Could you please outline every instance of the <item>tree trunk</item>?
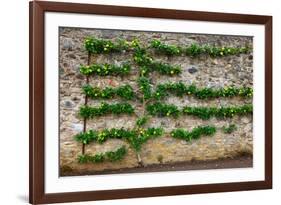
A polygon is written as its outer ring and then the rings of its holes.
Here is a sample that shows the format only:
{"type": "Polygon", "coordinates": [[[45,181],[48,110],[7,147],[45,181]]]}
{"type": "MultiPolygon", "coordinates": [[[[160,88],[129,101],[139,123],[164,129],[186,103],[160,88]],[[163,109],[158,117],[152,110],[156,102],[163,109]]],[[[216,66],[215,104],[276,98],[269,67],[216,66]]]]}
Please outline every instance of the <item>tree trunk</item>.
{"type": "Polygon", "coordinates": [[[143,167],[144,166],[141,158],[140,153],[137,153],[137,157],[139,166],[143,167]]]}

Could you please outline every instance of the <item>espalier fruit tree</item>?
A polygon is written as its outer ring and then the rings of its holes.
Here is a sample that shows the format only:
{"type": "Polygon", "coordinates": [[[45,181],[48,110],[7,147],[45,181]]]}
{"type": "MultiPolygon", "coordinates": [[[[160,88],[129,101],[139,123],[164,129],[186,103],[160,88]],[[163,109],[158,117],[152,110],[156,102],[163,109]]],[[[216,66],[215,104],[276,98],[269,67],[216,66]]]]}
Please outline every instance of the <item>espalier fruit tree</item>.
{"type": "MultiPolygon", "coordinates": [[[[131,148],[136,152],[136,156],[140,166],[143,165],[140,153],[143,144],[150,139],[163,136],[164,135],[188,141],[195,140],[203,136],[212,136],[219,129],[213,125],[199,126],[189,131],[183,128],[175,129],[168,133],[161,127],[155,127],[143,128],[149,122],[150,116],[178,118],[181,115],[188,115],[197,117],[206,120],[212,117],[221,118],[231,118],[236,115],[245,115],[252,114],[253,110],[252,104],[246,104],[238,106],[212,107],[194,107],[186,105],[182,109],[175,105],[162,103],[162,100],[172,95],[182,97],[187,95],[203,100],[224,97],[224,98],[238,96],[244,98],[251,98],[253,94],[253,89],[249,87],[226,87],[218,89],[210,88],[198,88],[193,84],[187,85],[182,82],[158,84],[152,89],[151,76],[151,72],[157,72],[162,75],[172,76],[181,75],[182,69],[180,65],[173,65],[153,59],[149,51],[154,50],[158,55],[177,56],[188,56],[193,58],[202,55],[208,55],[214,58],[232,55],[237,55],[250,52],[250,48],[246,47],[220,47],[202,46],[195,44],[188,46],[178,46],[165,44],[158,40],[152,40],[150,45],[145,47],[136,39],[130,42],[122,39],[113,42],[113,41],[88,37],[84,43],[85,49],[88,53],[88,64],[79,66],[81,74],[85,75],[86,83],[82,88],[82,92],[85,96],[85,104],[79,108],[79,115],[84,121],[84,127],[83,132],[75,135],[75,139],[82,144],[82,151],[78,158],[78,163],[101,163],[105,161],[115,162],[123,159],[127,153],[127,147],[123,146],[115,150],[103,153],[98,153],[94,155],[88,155],[85,151],[85,146],[91,143],[103,143],[107,140],[113,138],[127,141],[131,148]],[[105,115],[132,115],[136,116],[135,126],[131,129],[117,128],[110,129],[94,130],[87,128],[87,121],[105,115]],[[138,68],[138,74],[137,84],[139,88],[135,91],[130,85],[125,84],[118,87],[93,87],[90,83],[91,79],[97,76],[120,76],[125,77],[132,74],[132,67],[138,68]],[[105,63],[103,64],[91,63],[90,56],[101,55],[105,55],[111,53],[119,53],[124,51],[133,53],[131,61],[118,65],[105,63]],[[134,107],[131,102],[138,101],[142,106],[142,113],[137,115],[134,107]],[[99,106],[89,106],[88,100],[102,100],[99,106]],[[118,103],[110,104],[105,101],[114,98],[120,99],[118,103]]],[[[236,129],[235,124],[230,127],[226,127],[220,128],[226,133],[230,133],[236,129]]]]}

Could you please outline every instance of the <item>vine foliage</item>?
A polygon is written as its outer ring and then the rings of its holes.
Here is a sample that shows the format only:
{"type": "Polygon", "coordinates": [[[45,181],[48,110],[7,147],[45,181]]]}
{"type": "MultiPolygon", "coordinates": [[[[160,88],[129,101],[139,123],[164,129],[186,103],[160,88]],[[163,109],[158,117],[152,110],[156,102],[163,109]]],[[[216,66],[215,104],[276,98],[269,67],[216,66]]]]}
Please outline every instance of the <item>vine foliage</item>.
{"type": "MultiPolygon", "coordinates": [[[[176,118],[182,115],[188,115],[207,120],[212,117],[223,118],[231,118],[237,115],[241,116],[253,113],[253,106],[249,104],[238,106],[216,107],[197,107],[187,106],[180,108],[174,105],[159,102],[170,95],[181,97],[187,95],[191,95],[198,99],[203,100],[224,97],[236,97],[251,98],[253,95],[253,89],[248,87],[235,87],[231,86],[217,89],[206,87],[197,87],[193,84],[187,85],[182,82],[173,83],[171,82],[157,84],[154,90],[152,80],[149,76],[151,72],[157,72],[162,75],[173,76],[180,75],[182,71],[181,65],[173,65],[169,63],[153,59],[152,53],[161,54],[169,56],[188,56],[193,58],[203,55],[214,57],[220,57],[232,55],[238,55],[247,53],[251,50],[248,46],[240,47],[220,47],[208,45],[190,44],[192,45],[173,45],[164,43],[157,39],[152,40],[148,46],[141,45],[140,41],[136,39],[129,41],[122,39],[118,39],[114,41],[89,37],[84,40],[84,46],[89,55],[132,52],[133,59],[119,64],[100,63],[96,63],[85,65],[80,65],[80,73],[86,76],[87,82],[82,88],[82,91],[85,96],[85,105],[81,106],[79,110],[79,116],[84,118],[84,126],[86,126],[86,120],[110,114],[117,115],[125,114],[130,115],[136,114],[135,109],[129,102],[122,102],[110,104],[103,102],[98,106],[89,106],[87,103],[88,98],[95,100],[106,100],[115,98],[119,98],[124,101],[141,100],[143,111],[142,116],[138,116],[133,129],[116,128],[99,130],[85,129],[74,137],[76,141],[86,145],[92,142],[102,144],[109,139],[121,139],[126,141],[136,151],[138,159],[141,165],[141,159],[140,152],[143,144],[150,139],[162,136],[170,136],[182,140],[189,141],[197,139],[203,136],[212,136],[217,132],[217,128],[212,125],[198,126],[189,131],[183,128],[175,129],[166,134],[162,127],[153,127],[145,128],[149,121],[150,116],[165,117],[172,117],[176,118]],[[139,68],[139,75],[137,79],[138,90],[134,90],[129,84],[122,85],[118,87],[93,87],[89,82],[89,77],[94,76],[117,76],[124,77],[132,74],[133,66],[139,68]]],[[[93,155],[83,154],[78,156],[78,163],[88,163],[115,162],[123,159],[128,151],[125,145],[116,150],[93,155]]],[[[232,124],[227,127],[222,127],[223,132],[227,133],[231,133],[236,130],[236,125],[232,124]]]]}
{"type": "Polygon", "coordinates": [[[95,163],[100,163],[105,161],[114,162],[122,160],[125,156],[127,152],[127,150],[125,146],[123,146],[114,151],[110,151],[103,153],[101,153],[93,155],[83,154],[85,155],[79,155],[78,158],[78,162],[81,163],[90,163],[88,162],[95,163]]]}
{"type": "Polygon", "coordinates": [[[206,45],[202,46],[198,44],[192,44],[189,46],[184,46],[170,45],[163,43],[159,40],[155,39],[151,41],[150,47],[155,49],[157,51],[156,52],[170,56],[179,55],[185,55],[189,56],[194,57],[201,55],[208,55],[212,57],[219,57],[231,55],[235,55],[248,53],[251,49],[247,46],[243,47],[219,47],[206,45]]]}

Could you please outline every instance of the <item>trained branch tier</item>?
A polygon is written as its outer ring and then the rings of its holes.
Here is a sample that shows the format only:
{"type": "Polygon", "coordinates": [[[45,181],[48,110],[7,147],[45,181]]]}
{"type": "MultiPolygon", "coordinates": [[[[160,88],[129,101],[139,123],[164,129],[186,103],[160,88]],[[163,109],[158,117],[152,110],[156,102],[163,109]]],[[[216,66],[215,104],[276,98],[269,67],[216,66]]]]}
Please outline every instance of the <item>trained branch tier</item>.
{"type": "Polygon", "coordinates": [[[158,39],[154,39],[147,45],[141,45],[140,41],[136,37],[133,41],[128,41],[124,39],[119,39],[115,41],[108,40],[104,39],[100,39],[93,37],[87,37],[84,42],[84,46],[86,50],[92,54],[101,54],[118,53],[130,51],[134,51],[138,48],[142,48],[146,51],[150,49],[154,49],[158,54],[162,54],[170,56],[175,56],[184,55],[194,57],[201,55],[207,55],[213,57],[220,57],[232,55],[236,55],[250,53],[251,49],[248,45],[242,46],[244,47],[217,46],[206,44],[208,45],[200,45],[195,43],[187,45],[179,45],[167,44],[162,42],[158,39]]]}
{"type": "Polygon", "coordinates": [[[80,142],[84,144],[88,144],[92,142],[96,142],[102,144],[109,139],[122,139],[127,141],[132,147],[136,151],[140,151],[142,145],[150,139],[156,138],[161,136],[168,135],[172,137],[182,139],[188,141],[190,141],[194,139],[198,139],[203,136],[211,136],[215,134],[217,130],[216,126],[209,125],[204,126],[199,126],[194,128],[190,131],[181,128],[179,129],[175,129],[169,133],[165,133],[162,127],[155,128],[151,128],[143,129],[144,128],[126,129],[123,128],[119,129],[114,128],[112,129],[106,129],[98,131],[96,130],[89,130],[85,132],[80,133],[75,136],[76,141],[80,142]]]}
{"type": "Polygon", "coordinates": [[[177,83],[168,83],[160,84],[156,85],[155,91],[153,93],[151,83],[148,78],[144,77],[140,77],[137,81],[141,93],[138,90],[136,91],[128,84],[116,87],[108,87],[110,86],[104,88],[94,87],[88,84],[85,85],[81,88],[84,94],[92,99],[112,99],[118,97],[124,100],[137,100],[138,94],[143,94],[145,99],[161,100],[168,96],[173,95],[180,97],[188,96],[192,96],[199,99],[210,99],[224,97],[236,97],[249,98],[253,96],[253,89],[250,87],[238,87],[230,86],[222,88],[215,88],[203,87],[199,88],[192,84],[190,85],[186,85],[181,82],[177,83]]]}
{"type": "MultiPolygon", "coordinates": [[[[212,117],[221,118],[231,118],[236,115],[241,116],[251,114],[253,113],[253,108],[252,104],[247,104],[236,106],[207,107],[195,106],[184,106],[183,108],[179,108],[172,104],[168,104],[157,102],[155,103],[147,104],[145,108],[148,114],[152,116],[163,117],[173,117],[175,118],[181,115],[185,115],[194,116],[206,120],[212,117]]],[[[97,107],[93,107],[88,105],[82,106],[80,108],[79,114],[82,118],[89,119],[106,115],[110,114],[117,115],[125,114],[130,115],[135,114],[135,109],[131,104],[127,103],[118,103],[110,104],[103,102],[97,107]]]]}

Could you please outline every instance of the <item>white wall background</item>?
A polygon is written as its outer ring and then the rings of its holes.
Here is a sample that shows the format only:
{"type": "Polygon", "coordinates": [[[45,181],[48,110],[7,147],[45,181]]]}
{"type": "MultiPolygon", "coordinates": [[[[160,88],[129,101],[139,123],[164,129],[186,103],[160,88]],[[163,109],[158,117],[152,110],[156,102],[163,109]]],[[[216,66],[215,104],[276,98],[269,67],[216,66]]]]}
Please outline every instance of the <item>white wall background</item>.
{"type": "MultiPolygon", "coordinates": [[[[1,165],[0,172],[0,204],[9,205],[27,204],[28,198],[28,130],[28,18],[28,0],[1,1],[0,12],[1,17],[0,20],[1,25],[0,40],[0,108],[0,160],[1,165]]],[[[273,84],[274,88],[274,117],[273,121],[274,147],[274,186],[273,190],[207,194],[180,196],[131,199],[108,201],[76,203],[71,204],[121,205],[159,204],[175,204],[179,205],[184,204],[233,205],[249,203],[254,204],[276,204],[280,203],[281,186],[281,165],[280,161],[281,149],[280,150],[281,140],[280,133],[278,129],[279,119],[281,99],[278,88],[281,84],[280,75],[281,77],[281,48],[281,7],[278,0],[171,0],[75,0],[71,1],[76,2],[134,6],[209,11],[273,15],[273,54],[274,80],[273,84]]]]}

